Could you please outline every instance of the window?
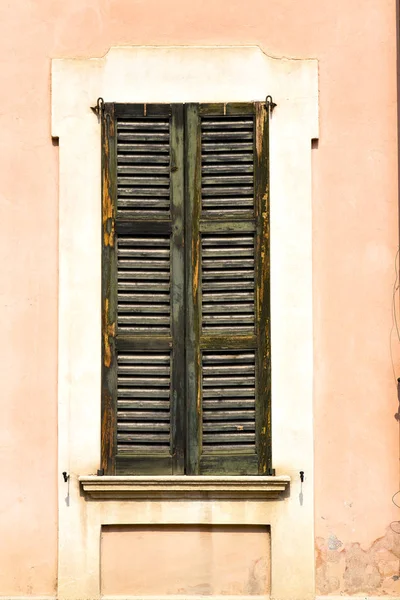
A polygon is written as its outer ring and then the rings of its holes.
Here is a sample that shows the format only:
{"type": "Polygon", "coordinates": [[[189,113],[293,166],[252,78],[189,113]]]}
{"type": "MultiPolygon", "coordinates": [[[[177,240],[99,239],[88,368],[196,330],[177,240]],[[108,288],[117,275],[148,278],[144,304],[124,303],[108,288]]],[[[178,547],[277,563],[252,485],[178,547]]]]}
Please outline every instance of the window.
{"type": "Polygon", "coordinates": [[[103,249],[102,254],[102,466],[106,474],[268,474],[271,467],[270,442],[269,236],[268,159],[268,110],[263,102],[239,104],[104,104],[102,112],[103,249]]]}

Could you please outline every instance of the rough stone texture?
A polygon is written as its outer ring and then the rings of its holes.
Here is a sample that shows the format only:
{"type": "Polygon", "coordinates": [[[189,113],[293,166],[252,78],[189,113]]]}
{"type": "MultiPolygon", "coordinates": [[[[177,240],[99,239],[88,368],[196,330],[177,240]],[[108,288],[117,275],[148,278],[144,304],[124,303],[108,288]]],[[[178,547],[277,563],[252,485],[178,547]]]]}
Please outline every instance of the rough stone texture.
{"type": "Polygon", "coordinates": [[[385,535],[377,539],[368,547],[363,547],[358,543],[343,543],[335,535],[331,535],[326,539],[319,537],[316,541],[316,580],[317,594],[325,595],[334,594],[360,594],[387,595],[400,596],[400,525],[395,521],[387,529],[385,535]]]}

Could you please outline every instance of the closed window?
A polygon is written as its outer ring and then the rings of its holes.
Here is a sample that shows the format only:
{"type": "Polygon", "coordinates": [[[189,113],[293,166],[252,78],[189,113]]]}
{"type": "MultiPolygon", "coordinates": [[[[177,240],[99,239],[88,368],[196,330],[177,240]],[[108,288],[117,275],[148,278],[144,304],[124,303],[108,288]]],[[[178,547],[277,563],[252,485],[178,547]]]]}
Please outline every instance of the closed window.
{"type": "Polygon", "coordinates": [[[268,110],[263,102],[240,104],[104,104],[102,115],[103,246],[102,257],[102,464],[105,474],[168,474],[209,475],[269,474],[271,466],[270,443],[269,226],[268,165],[268,110]]]}

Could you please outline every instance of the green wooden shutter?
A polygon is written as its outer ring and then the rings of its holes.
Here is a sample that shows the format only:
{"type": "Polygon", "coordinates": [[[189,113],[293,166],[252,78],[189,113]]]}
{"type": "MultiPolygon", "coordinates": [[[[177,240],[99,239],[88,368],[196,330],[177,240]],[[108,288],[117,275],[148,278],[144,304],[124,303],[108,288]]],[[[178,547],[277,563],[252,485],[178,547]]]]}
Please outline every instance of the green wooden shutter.
{"type": "Polygon", "coordinates": [[[187,458],[188,472],[195,474],[266,474],[270,466],[270,367],[269,326],[269,211],[268,188],[268,118],[266,106],[260,103],[208,105],[191,104],[186,106],[186,187],[187,209],[186,231],[187,247],[187,395],[188,409],[187,458]]]}
{"type": "Polygon", "coordinates": [[[105,104],[102,119],[103,209],[103,263],[102,300],[103,304],[102,403],[102,466],[106,474],[163,474],[184,472],[184,333],[183,180],[183,105],[159,105],[105,104]]]}

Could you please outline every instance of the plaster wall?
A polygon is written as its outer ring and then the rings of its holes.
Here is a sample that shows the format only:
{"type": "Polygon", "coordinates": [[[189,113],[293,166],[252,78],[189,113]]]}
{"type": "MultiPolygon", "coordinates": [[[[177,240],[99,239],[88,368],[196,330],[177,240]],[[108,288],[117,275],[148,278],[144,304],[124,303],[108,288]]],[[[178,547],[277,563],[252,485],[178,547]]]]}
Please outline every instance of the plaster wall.
{"type": "Polygon", "coordinates": [[[307,0],[295,3],[289,0],[214,1],[150,0],[72,0],[64,3],[48,0],[0,2],[0,203],[3,224],[0,251],[3,260],[0,299],[2,326],[0,464],[0,595],[51,595],[55,593],[57,556],[57,489],[61,475],[57,466],[57,303],[58,147],[52,144],[50,129],[50,58],[102,56],[112,45],[259,44],[268,54],[319,60],[320,104],[320,138],[313,152],[313,205],[315,524],[317,540],[317,589],[320,594],[387,593],[398,596],[399,543],[395,531],[399,512],[390,499],[399,487],[396,377],[400,374],[399,343],[393,321],[395,262],[398,241],[396,76],[396,17],[394,0],[307,0]]]}
{"type": "Polygon", "coordinates": [[[269,528],[265,527],[217,527],[182,526],[130,527],[111,526],[102,528],[101,545],[101,592],[105,595],[140,595],[163,596],[168,594],[257,596],[264,596],[270,592],[269,578],[270,574],[269,554],[270,550],[269,528]],[[153,576],[156,568],[157,576],[153,576]]]}

